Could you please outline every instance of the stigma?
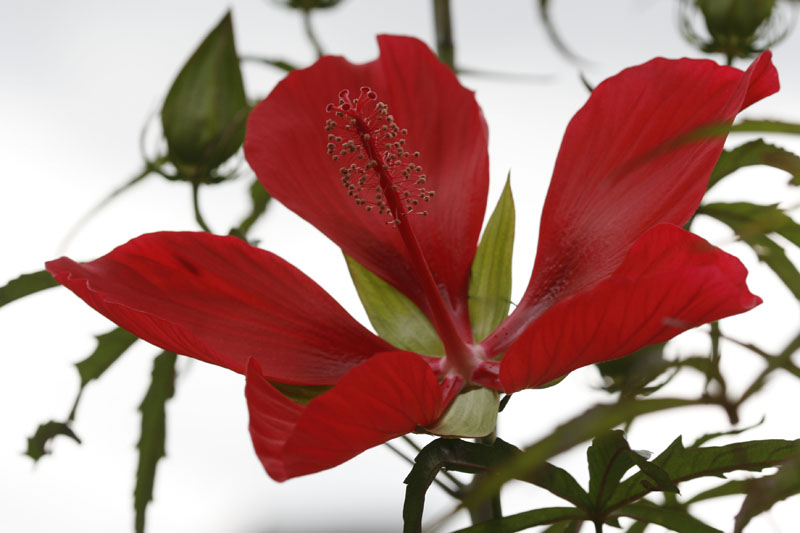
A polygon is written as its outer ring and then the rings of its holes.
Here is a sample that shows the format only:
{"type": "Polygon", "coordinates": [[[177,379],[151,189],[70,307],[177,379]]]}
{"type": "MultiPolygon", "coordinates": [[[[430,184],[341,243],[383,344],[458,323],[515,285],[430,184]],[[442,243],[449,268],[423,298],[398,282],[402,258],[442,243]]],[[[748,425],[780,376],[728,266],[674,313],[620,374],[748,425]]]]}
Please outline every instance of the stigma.
{"type": "Polygon", "coordinates": [[[400,127],[389,112],[387,104],[378,100],[377,93],[368,87],[361,87],[358,97],[351,98],[349,89],[340,90],[337,103],[328,104],[325,111],[331,115],[325,122],[327,137],[326,150],[331,159],[339,164],[339,177],[346,192],[354,201],[356,205],[368,212],[374,212],[388,217],[387,223],[397,226],[410,214],[428,215],[426,205],[435,195],[435,191],[426,188],[427,177],[419,163],[420,153],[410,151],[406,144],[407,130],[400,127]]]}

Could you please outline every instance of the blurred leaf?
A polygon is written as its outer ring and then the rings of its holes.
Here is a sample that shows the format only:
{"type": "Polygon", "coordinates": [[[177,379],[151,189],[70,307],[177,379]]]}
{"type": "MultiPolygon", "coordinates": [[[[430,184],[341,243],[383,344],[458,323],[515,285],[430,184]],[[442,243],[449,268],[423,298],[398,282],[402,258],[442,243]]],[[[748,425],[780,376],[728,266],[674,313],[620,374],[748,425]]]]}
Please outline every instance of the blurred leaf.
{"type": "Polygon", "coordinates": [[[549,38],[556,49],[568,60],[578,62],[582,59],[572,52],[565,44],[561,38],[553,23],[550,12],[550,8],[553,4],[548,0],[534,0],[534,4],[538,4],[538,10],[541,21],[549,38]]]}
{"type": "Polygon", "coordinates": [[[800,273],[785,253],[782,247],[765,234],[774,232],[778,233],[800,247],[800,226],[774,205],[765,206],[747,203],[718,204],[703,205],[698,212],[712,216],[728,225],[741,239],[752,247],[759,259],[768,265],[792,292],[800,300],[800,273]]]}
{"type": "Polygon", "coordinates": [[[734,132],[749,133],[773,133],[800,134],[800,124],[769,120],[744,120],[734,124],[717,124],[701,128],[688,135],[685,140],[692,140],[723,135],[734,132]]]}
{"type": "Polygon", "coordinates": [[[90,381],[98,378],[132,345],[138,338],[138,337],[121,328],[116,328],[107,333],[96,336],[97,346],[93,353],[85,359],[77,363],[76,366],[81,378],[81,382],[80,386],[82,390],[90,381]]]}
{"type": "MultiPolygon", "coordinates": [[[[663,453],[651,462],[661,467],[673,482],[677,483],[691,479],[709,476],[720,476],[725,473],[739,470],[758,471],[764,468],[777,465],[793,456],[800,441],[768,440],[741,442],[719,447],[691,448],[684,448],[680,436],[663,453]]],[[[646,475],[639,473],[630,477],[620,484],[608,504],[609,508],[615,508],[637,500],[652,490],[648,485],[646,475]]]]}
{"type": "Polygon", "coordinates": [[[730,480],[725,483],[699,493],[686,501],[687,505],[701,501],[725,496],[741,494],[744,493],[750,480],[730,480]]]}
{"type": "Polygon", "coordinates": [[[271,196],[256,177],[251,185],[249,190],[251,203],[251,212],[241,222],[237,227],[231,230],[231,234],[237,236],[246,240],[246,237],[252,226],[266,211],[268,203],[271,199],[271,196]]]}
{"type": "Polygon", "coordinates": [[[218,166],[235,153],[242,144],[249,107],[247,102],[234,41],[234,36],[230,13],[227,13],[200,45],[181,70],[168,93],[161,112],[163,130],[169,147],[169,157],[183,175],[193,181],[205,178],[203,174],[218,166]]]}
{"type": "Polygon", "coordinates": [[[548,459],[602,433],[643,414],[681,407],[695,405],[696,401],[674,398],[659,399],[623,400],[615,404],[599,404],[558,427],[547,436],[530,446],[521,453],[514,455],[506,462],[493,470],[493,475],[486,478],[464,497],[464,506],[472,505],[490,498],[506,482],[512,479],[529,479],[535,477],[536,472],[540,470],[548,459]]]}
{"type": "Polygon", "coordinates": [[[723,533],[719,530],[709,526],[688,514],[688,512],[683,510],[659,507],[642,503],[626,505],[615,511],[614,515],[630,517],[642,521],[657,524],[677,533],[723,533]]]}
{"type": "Polygon", "coordinates": [[[473,260],[469,288],[469,313],[475,342],[482,342],[508,315],[511,293],[511,266],[513,249],[515,222],[515,211],[513,198],[510,186],[510,172],[505,187],[494,211],[487,224],[473,260]]]}
{"type": "Polygon", "coordinates": [[[332,386],[318,385],[301,385],[287,384],[276,382],[270,382],[273,386],[290,399],[295,402],[303,405],[307,404],[316,397],[332,388],[332,386]]]}
{"type": "Polygon", "coordinates": [[[41,457],[50,453],[47,447],[50,440],[59,435],[63,435],[71,438],[79,444],[80,440],[67,423],[50,421],[43,424],[39,425],[34,435],[28,439],[28,446],[25,454],[32,458],[34,461],[38,461],[41,457]]]}
{"type": "Polygon", "coordinates": [[[586,519],[585,513],[578,509],[567,507],[553,507],[549,508],[538,509],[487,521],[459,530],[454,533],[512,533],[540,525],[545,525],[555,523],[563,524],[563,529],[548,529],[549,532],[567,532],[573,520],[580,519],[581,521],[586,519]]]}
{"type": "Polygon", "coordinates": [[[368,270],[353,259],[345,255],[346,262],[352,279],[369,319],[379,336],[397,348],[425,355],[440,356],[444,354],[444,348],[436,331],[427,316],[408,298],[392,286],[368,270]]]}
{"type": "Polygon", "coordinates": [[[626,533],[643,533],[646,529],[649,523],[644,521],[635,521],[626,531],[626,533]]]}
{"type": "Polygon", "coordinates": [[[11,302],[29,295],[46,289],[58,286],[59,284],[52,276],[49,272],[43,270],[28,274],[24,274],[10,281],[4,286],[0,287],[0,307],[1,307],[11,302]]]}
{"type": "Polygon", "coordinates": [[[746,166],[765,165],[784,170],[792,175],[791,184],[800,186],[800,156],[777,146],[767,143],[762,139],[757,139],[730,150],[723,151],[709,179],[709,189],[722,179],[737,170],[746,166]]]}
{"type": "Polygon", "coordinates": [[[582,518],[577,520],[570,520],[557,522],[551,525],[541,532],[543,533],[579,533],[584,521],[582,518]]]}
{"type": "MultiPolygon", "coordinates": [[[[776,474],[749,481],[744,501],[735,519],[734,533],[740,533],[752,518],[772,508],[774,504],[795,495],[800,494],[800,455],[796,454],[795,459],[782,466],[776,474]]],[[[800,448],[795,452],[800,453],[800,448]]]]}
{"type": "Polygon", "coordinates": [[[166,422],[165,404],[174,394],[175,367],[176,355],[170,352],[163,352],[154,361],[151,384],[139,408],[142,414],[141,421],[141,435],[137,447],[139,451],[139,457],[134,494],[135,524],[136,533],[144,533],[146,505],[152,500],[156,469],[159,459],[165,456],[166,422]]]}
{"type": "Polygon", "coordinates": [[[700,437],[688,447],[693,448],[699,447],[709,441],[720,437],[727,436],[737,435],[755,428],[763,424],[767,417],[762,416],[761,420],[753,425],[719,432],[707,433],[700,437]]]}
{"type": "Polygon", "coordinates": [[[648,384],[657,378],[666,370],[673,365],[664,359],[664,347],[666,343],[660,343],[644,347],[626,357],[600,363],[596,365],[601,374],[606,379],[606,385],[602,388],[608,392],[620,392],[623,397],[630,397],[641,394],[646,395],[656,391],[669,380],[652,387],[647,387],[648,384]]]}

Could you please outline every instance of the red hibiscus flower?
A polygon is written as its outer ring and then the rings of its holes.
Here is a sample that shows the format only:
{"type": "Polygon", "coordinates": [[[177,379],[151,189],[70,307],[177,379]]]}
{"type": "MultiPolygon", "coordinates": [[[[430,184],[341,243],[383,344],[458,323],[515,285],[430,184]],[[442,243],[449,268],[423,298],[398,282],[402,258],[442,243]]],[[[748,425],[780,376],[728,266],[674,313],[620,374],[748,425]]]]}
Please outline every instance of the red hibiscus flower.
{"type": "Polygon", "coordinates": [[[246,394],[251,416],[250,430],[257,453],[271,477],[279,481],[329,468],[394,437],[439,423],[460,392],[480,386],[509,393],[543,384],[582,366],[623,356],[643,346],[665,340],[691,327],[747,310],[761,302],[745,286],[746,271],[738,260],[680,228],[696,210],[723,144],[721,137],[674,143],[700,126],[731,121],[740,110],[777,90],[779,82],[767,52],[745,72],[706,61],[657,59],[627,70],[599,85],[567,128],[544,207],[537,255],[530,283],[514,312],[480,344],[473,341],[468,304],[469,277],[485,209],[488,181],[487,128],[474,96],[415,38],[379,37],[380,59],[358,66],[337,57],[324,57],[308,69],[291,72],[251,114],[245,144],[246,157],[269,193],[334,240],[345,253],[408,297],[429,318],[444,345],[444,357],[434,358],[400,350],[363,328],[310,279],[278,257],[234,238],[195,233],[157,233],[140,237],[85,265],[63,257],[46,265],[56,279],[114,322],[160,347],[247,374],[246,394]],[[305,404],[288,399],[281,384],[318,386],[324,391],[305,404]]]}

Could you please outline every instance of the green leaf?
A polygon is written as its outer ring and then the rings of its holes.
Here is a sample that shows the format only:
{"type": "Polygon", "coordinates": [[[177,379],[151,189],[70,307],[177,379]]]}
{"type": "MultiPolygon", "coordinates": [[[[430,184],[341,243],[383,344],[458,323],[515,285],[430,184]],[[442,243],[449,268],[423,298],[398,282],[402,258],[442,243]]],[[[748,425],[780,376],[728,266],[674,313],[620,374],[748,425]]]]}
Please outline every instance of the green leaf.
{"type": "Polygon", "coordinates": [[[513,198],[510,186],[510,172],[505,187],[494,211],[485,229],[472,264],[469,288],[469,313],[475,342],[481,342],[508,316],[511,292],[511,266],[513,249],[515,222],[515,211],[513,198]]]}
{"type": "Polygon", "coordinates": [[[767,417],[763,416],[760,421],[752,425],[740,428],[732,429],[724,431],[707,433],[698,438],[695,442],[688,446],[690,448],[696,448],[714,439],[725,436],[731,436],[740,434],[755,428],[763,424],[767,417]]]}
{"type": "Polygon", "coordinates": [[[251,211],[240,223],[237,227],[231,230],[230,234],[237,236],[246,240],[246,237],[253,224],[266,212],[267,206],[272,197],[265,189],[258,179],[255,178],[249,189],[251,202],[251,211]]]}
{"type": "Polygon", "coordinates": [[[659,507],[647,504],[631,504],[618,509],[615,513],[616,516],[624,516],[651,523],[657,524],[677,533],[722,533],[721,531],[708,525],[693,517],[683,510],[659,507]]]}
{"type": "Polygon", "coordinates": [[[541,532],[543,533],[579,533],[585,519],[577,519],[575,520],[570,520],[558,522],[552,524],[541,532]]]}
{"type": "Polygon", "coordinates": [[[687,135],[683,140],[688,141],[724,135],[734,132],[749,133],[779,133],[800,135],[800,124],[769,120],[744,120],[736,124],[717,124],[701,128],[687,135]]]}
{"type": "Polygon", "coordinates": [[[227,13],[196,50],[179,73],[168,93],[161,112],[163,130],[169,147],[169,157],[178,168],[180,173],[193,180],[201,180],[209,170],[217,167],[235,153],[242,144],[249,107],[247,102],[234,41],[234,36],[230,13],[227,13]]]}
{"type": "MultiPolygon", "coordinates": [[[[426,446],[416,457],[414,466],[405,480],[407,487],[403,513],[404,521],[404,531],[420,531],[425,494],[429,486],[442,468],[461,472],[476,473],[488,471],[505,462],[521,451],[498,438],[492,445],[469,442],[457,439],[437,439],[426,446]]],[[[540,469],[528,478],[517,478],[544,488],[579,507],[588,509],[590,502],[586,493],[568,472],[549,463],[544,463],[540,469]]],[[[573,517],[582,516],[578,510],[574,510],[576,514],[569,515],[573,517]]],[[[476,500],[473,504],[477,506],[482,502],[476,500]]]]}
{"type": "Polygon", "coordinates": [[[800,494],[800,448],[798,448],[795,459],[782,466],[776,474],[758,479],[750,480],[747,488],[746,495],[739,512],[735,518],[734,533],[740,533],[752,518],[772,508],[774,504],[795,495],[800,494]]]}
{"type": "Polygon", "coordinates": [[[800,156],[777,146],[767,143],[762,139],[757,139],[730,150],[723,151],[709,179],[709,189],[726,176],[743,167],[757,165],[765,165],[784,170],[792,175],[791,185],[800,185],[800,156]]]}
{"type": "Polygon", "coordinates": [[[625,400],[615,404],[599,404],[558,427],[546,437],[529,447],[521,453],[513,456],[505,463],[494,470],[492,476],[486,478],[464,497],[463,506],[469,506],[489,498],[507,481],[514,479],[528,479],[534,476],[548,459],[602,433],[643,414],[681,407],[696,405],[693,400],[666,398],[661,399],[625,400]]]}
{"type": "Polygon", "coordinates": [[[48,271],[40,271],[29,274],[24,274],[10,281],[4,286],[0,288],[0,307],[1,307],[11,302],[29,295],[46,289],[58,286],[59,284],[48,271]]]}
{"type": "Polygon", "coordinates": [[[107,333],[96,336],[97,346],[93,353],[90,356],[76,364],[81,380],[80,388],[83,389],[90,381],[99,378],[139,337],[120,328],[116,328],[107,333]]]}
{"type": "Polygon", "coordinates": [[[332,388],[332,386],[318,385],[301,385],[287,384],[276,382],[270,382],[273,386],[290,399],[295,402],[304,405],[308,404],[312,400],[321,394],[332,388]]]}
{"type": "Polygon", "coordinates": [[[631,449],[621,430],[613,430],[605,433],[595,439],[587,451],[590,476],[589,495],[594,504],[594,508],[598,510],[604,509],[606,503],[612,496],[624,474],[635,465],[639,466],[642,473],[648,477],[647,484],[655,490],[678,492],[677,486],[670,480],[668,475],[658,466],[649,462],[637,452],[631,449]]]}
{"type": "Polygon", "coordinates": [[[47,449],[47,445],[55,436],[63,435],[71,438],[80,445],[80,440],[67,423],[53,421],[49,421],[38,426],[34,435],[28,439],[28,446],[25,454],[37,461],[43,456],[52,453],[47,449]]]}
{"type": "Polygon", "coordinates": [[[697,502],[720,497],[741,494],[742,494],[747,490],[749,480],[732,480],[699,493],[686,501],[686,505],[690,505],[697,502]]]}
{"type": "Polygon", "coordinates": [[[553,531],[568,531],[571,521],[588,519],[583,511],[569,507],[553,507],[533,510],[484,522],[459,530],[454,533],[512,533],[536,526],[557,523],[563,523],[564,529],[553,531]]]}
{"type": "Polygon", "coordinates": [[[744,202],[734,203],[715,203],[703,205],[698,212],[714,217],[723,222],[733,229],[741,239],[748,243],[755,237],[769,233],[778,233],[797,246],[800,246],[800,225],[776,205],[761,205],[744,202]]]}
{"type": "MultiPolygon", "coordinates": [[[[662,468],[675,483],[706,476],[720,476],[725,473],[739,470],[752,471],[759,471],[764,468],[777,465],[793,457],[800,441],[770,440],[741,442],[719,447],[684,448],[680,436],[661,454],[651,462],[662,468]]],[[[640,473],[632,476],[619,485],[608,505],[609,508],[615,508],[637,500],[652,490],[648,485],[645,474],[640,473]]]]}
{"type": "Polygon", "coordinates": [[[800,299],[800,273],[785,253],[782,247],[765,234],[775,232],[783,236],[796,245],[800,246],[800,226],[775,206],[766,206],[744,203],[733,204],[711,204],[702,206],[699,212],[712,216],[725,223],[745,242],[751,246],[756,253],[759,259],[768,265],[792,292],[796,298],[800,299]]]}
{"type": "Polygon", "coordinates": [[[355,260],[345,255],[346,262],[353,282],[371,323],[380,337],[401,350],[406,350],[425,355],[440,356],[444,354],[444,348],[436,331],[427,316],[409,299],[392,286],[362,266],[355,260]]]}
{"type": "Polygon", "coordinates": [[[174,394],[175,367],[176,355],[170,352],[163,352],[154,361],[151,384],[139,408],[142,414],[141,423],[141,435],[137,447],[139,451],[139,457],[134,494],[135,524],[136,533],[144,533],[146,505],[152,500],[156,469],[159,459],[165,456],[166,422],[165,404],[174,394]]]}

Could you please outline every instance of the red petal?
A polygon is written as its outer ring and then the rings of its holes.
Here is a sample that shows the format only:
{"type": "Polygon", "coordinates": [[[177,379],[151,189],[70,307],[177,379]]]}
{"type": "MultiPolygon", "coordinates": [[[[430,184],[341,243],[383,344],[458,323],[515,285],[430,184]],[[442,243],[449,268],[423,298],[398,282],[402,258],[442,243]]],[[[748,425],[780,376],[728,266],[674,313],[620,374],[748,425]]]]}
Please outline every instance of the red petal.
{"type": "Polygon", "coordinates": [[[374,356],[368,361],[354,368],[338,382],[334,388],[312,400],[307,406],[298,405],[279,393],[263,376],[258,364],[253,360],[248,367],[246,393],[250,414],[250,430],[256,452],[270,476],[279,481],[333,467],[372,447],[436,421],[456,391],[450,379],[439,384],[431,368],[418,355],[407,352],[386,352],[374,356]]]}
{"type": "Polygon", "coordinates": [[[248,359],[256,358],[269,378],[289,383],[332,384],[351,368],[376,353],[392,348],[352,319],[326,292],[298,270],[277,256],[249,245],[239,239],[199,233],[163,233],[145,235],[117,248],[107,255],[84,265],[65,257],[48,263],[46,268],[60,282],[109,319],[140,337],[164,349],[187,355],[243,373],[248,359]]]}
{"type": "Polygon", "coordinates": [[[506,393],[543,384],[582,366],[624,356],[644,346],[664,341],[689,328],[751,309],[761,302],[760,298],[751,294],[745,284],[747,272],[738,259],[714,247],[699,237],[672,225],[659,225],[641,237],[633,246],[616,272],[590,290],[570,296],[548,310],[529,327],[507,352],[501,363],[500,378],[506,393]]]}
{"type": "Polygon", "coordinates": [[[645,231],[660,223],[683,225],[695,211],[706,189],[708,178],[723,148],[724,138],[718,137],[672,146],[671,142],[704,125],[730,121],[746,106],[778,90],[777,74],[766,51],[744,72],[703,60],[674,60],[656,59],[640,66],[628,69],[598,85],[587,103],[570,122],[564,137],[543,211],[536,261],[530,284],[512,319],[504,328],[504,339],[495,338],[488,342],[498,352],[513,343],[513,336],[545,309],[562,298],[591,286],[606,277],[618,267],[630,247],[645,231]]]}
{"type": "Polygon", "coordinates": [[[426,186],[436,192],[436,197],[425,207],[430,215],[409,217],[433,273],[453,307],[466,318],[466,293],[471,263],[484,214],[488,182],[487,127],[472,92],[462,87],[449,69],[437,60],[424,43],[412,38],[383,36],[378,39],[381,52],[378,60],[357,66],[339,57],[324,57],[309,68],[290,73],[250,115],[245,142],[245,154],[267,191],[332,239],[349,255],[406,294],[424,310],[429,309],[398,231],[387,224],[387,218],[357,206],[342,186],[339,166],[326,154],[327,134],[324,129],[327,118],[326,104],[337,101],[339,90],[347,89],[356,96],[362,86],[370,86],[387,106],[400,128],[408,129],[406,150],[421,152],[420,163],[428,177],[426,186]]]}

